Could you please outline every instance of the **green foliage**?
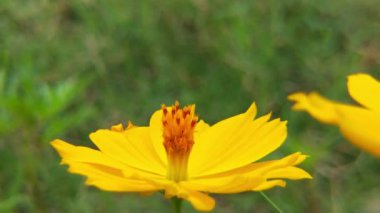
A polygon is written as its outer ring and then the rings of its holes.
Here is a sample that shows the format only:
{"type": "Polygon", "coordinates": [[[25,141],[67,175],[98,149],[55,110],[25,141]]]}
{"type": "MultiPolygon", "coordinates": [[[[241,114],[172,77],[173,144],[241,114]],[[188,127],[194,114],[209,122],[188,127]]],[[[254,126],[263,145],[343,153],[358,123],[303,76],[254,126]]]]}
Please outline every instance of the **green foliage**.
{"type": "MultiPolygon", "coordinates": [[[[358,151],[346,142],[334,128],[321,125],[302,113],[292,112],[286,98],[289,93],[298,90],[308,91],[315,90],[337,100],[348,101],[345,85],[345,75],[362,70],[380,78],[380,30],[379,3],[375,0],[353,1],[302,1],[298,0],[282,1],[209,1],[203,0],[185,1],[173,0],[169,1],[73,0],[48,1],[44,0],[28,1],[2,0],[0,6],[0,212],[158,212],[170,211],[169,201],[164,200],[159,194],[145,198],[137,196],[104,192],[84,186],[82,177],[68,174],[65,167],[59,165],[59,158],[48,142],[55,138],[62,138],[76,144],[92,146],[87,138],[91,131],[130,120],[139,125],[147,125],[150,114],[163,103],[170,104],[177,99],[183,103],[196,103],[199,116],[211,123],[243,111],[252,101],[256,101],[261,115],[271,110],[276,117],[289,120],[289,134],[287,142],[275,155],[281,156],[300,150],[311,156],[304,165],[314,176],[313,181],[289,182],[286,189],[273,189],[266,193],[285,212],[379,212],[380,206],[375,200],[380,194],[379,177],[379,160],[358,151]]],[[[215,212],[274,212],[272,208],[257,192],[244,194],[216,196],[218,200],[215,212]]],[[[184,204],[185,213],[193,210],[189,205],[184,204]]]]}

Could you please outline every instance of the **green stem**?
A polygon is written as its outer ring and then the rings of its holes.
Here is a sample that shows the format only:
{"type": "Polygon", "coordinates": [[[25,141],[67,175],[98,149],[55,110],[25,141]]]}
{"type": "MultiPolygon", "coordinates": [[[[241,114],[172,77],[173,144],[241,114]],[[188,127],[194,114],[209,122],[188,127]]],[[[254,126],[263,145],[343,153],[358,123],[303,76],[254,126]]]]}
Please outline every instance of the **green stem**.
{"type": "Polygon", "coordinates": [[[177,197],[173,197],[172,200],[174,209],[174,213],[181,213],[181,211],[182,199],[181,199],[177,197]]]}
{"type": "Polygon", "coordinates": [[[283,213],[283,212],[270,198],[265,194],[263,193],[265,192],[259,191],[260,194],[271,204],[273,208],[277,210],[279,213],[283,213]]]}

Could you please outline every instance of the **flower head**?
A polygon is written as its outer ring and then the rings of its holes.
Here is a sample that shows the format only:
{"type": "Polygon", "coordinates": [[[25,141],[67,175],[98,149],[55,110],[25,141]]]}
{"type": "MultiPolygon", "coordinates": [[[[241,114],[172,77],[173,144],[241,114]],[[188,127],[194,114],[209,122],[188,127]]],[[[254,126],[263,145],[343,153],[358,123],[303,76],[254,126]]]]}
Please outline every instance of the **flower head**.
{"type": "Polygon", "coordinates": [[[123,192],[137,192],[144,193],[158,191],[163,191],[167,198],[177,197],[189,201],[196,210],[207,211],[214,209],[215,201],[207,193],[237,193],[247,191],[259,191],[278,186],[284,187],[286,182],[282,179],[297,179],[312,178],[309,174],[296,166],[307,157],[297,152],[281,159],[262,162],[256,162],[276,149],[283,143],[287,135],[286,122],[276,119],[269,122],[270,114],[254,119],[256,115],[256,107],[253,103],[246,112],[221,121],[211,126],[199,119],[195,112],[195,104],[181,108],[177,101],[173,106],[168,107],[164,105],[152,115],[149,126],[140,127],[129,124],[126,129],[121,125],[114,126],[109,129],[102,129],[90,134],[90,138],[99,150],[92,149],[80,146],[75,146],[58,139],[51,142],[62,158],[62,163],[68,165],[70,172],[87,176],[86,184],[95,186],[103,190],[123,192]]]}
{"type": "Polygon", "coordinates": [[[380,157],[380,135],[379,131],[380,123],[380,82],[366,74],[360,73],[348,76],[348,80],[347,85],[350,96],[362,106],[354,105],[350,105],[331,101],[314,92],[309,94],[301,93],[296,93],[292,94],[287,98],[295,102],[293,109],[298,110],[306,111],[312,116],[321,122],[338,126],[341,132],[348,141],[360,148],[376,156],[380,157]]]}

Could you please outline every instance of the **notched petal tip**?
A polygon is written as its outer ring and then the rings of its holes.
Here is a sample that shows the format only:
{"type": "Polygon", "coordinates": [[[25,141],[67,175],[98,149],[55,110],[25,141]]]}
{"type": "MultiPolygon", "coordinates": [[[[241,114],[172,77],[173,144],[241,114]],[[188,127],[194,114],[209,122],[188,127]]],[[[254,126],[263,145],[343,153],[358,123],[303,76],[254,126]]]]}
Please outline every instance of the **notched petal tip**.
{"type": "Polygon", "coordinates": [[[304,98],[306,94],[303,92],[295,92],[287,96],[288,100],[292,101],[296,101],[303,98],[303,96],[304,98]]]}
{"type": "Polygon", "coordinates": [[[249,114],[253,115],[253,119],[256,115],[257,113],[257,107],[254,101],[248,108],[246,111],[247,114],[249,114]]]}
{"type": "Polygon", "coordinates": [[[275,123],[279,125],[284,125],[285,127],[287,123],[286,119],[285,121],[282,121],[280,118],[276,118],[270,121],[271,122],[275,123]]]}
{"type": "MultiPolygon", "coordinates": [[[[57,151],[59,155],[63,158],[74,148],[75,148],[75,146],[64,141],[60,139],[56,139],[50,142],[50,143],[53,148],[57,151]]],[[[61,164],[65,164],[65,163],[61,161],[61,164]]]]}
{"type": "Polygon", "coordinates": [[[297,165],[301,163],[306,159],[311,156],[307,155],[305,155],[300,152],[296,152],[287,157],[286,158],[290,159],[288,160],[288,164],[290,164],[294,166],[295,165],[297,165]]]}
{"type": "Polygon", "coordinates": [[[307,94],[302,92],[295,92],[297,93],[293,93],[287,96],[288,100],[295,102],[293,106],[292,107],[293,110],[297,110],[298,111],[306,109],[306,105],[305,104],[307,100],[307,94]]]}
{"type": "Polygon", "coordinates": [[[72,146],[73,145],[69,144],[66,142],[60,139],[55,139],[52,141],[50,141],[51,146],[52,146],[56,149],[58,149],[62,147],[68,146],[72,146]]]}
{"type": "Polygon", "coordinates": [[[337,109],[341,104],[330,100],[322,96],[315,92],[308,93],[310,94],[302,93],[295,93],[288,96],[288,99],[295,102],[292,108],[297,111],[305,111],[309,113],[313,117],[321,122],[329,124],[336,124],[340,118],[337,114],[337,109]]]}
{"type": "Polygon", "coordinates": [[[293,166],[298,165],[304,161],[304,160],[310,156],[306,155],[305,155],[300,152],[296,152],[292,154],[282,159],[284,159],[286,163],[286,164],[291,165],[293,166]],[[285,160],[286,159],[288,160],[285,160]]]}
{"type": "Polygon", "coordinates": [[[116,132],[120,132],[124,131],[124,127],[122,123],[118,123],[120,124],[113,125],[111,128],[111,130],[116,132]]]}
{"type": "Polygon", "coordinates": [[[306,174],[302,179],[311,179],[309,180],[313,179],[313,175],[312,177],[308,172],[306,172],[307,176],[306,174]]]}

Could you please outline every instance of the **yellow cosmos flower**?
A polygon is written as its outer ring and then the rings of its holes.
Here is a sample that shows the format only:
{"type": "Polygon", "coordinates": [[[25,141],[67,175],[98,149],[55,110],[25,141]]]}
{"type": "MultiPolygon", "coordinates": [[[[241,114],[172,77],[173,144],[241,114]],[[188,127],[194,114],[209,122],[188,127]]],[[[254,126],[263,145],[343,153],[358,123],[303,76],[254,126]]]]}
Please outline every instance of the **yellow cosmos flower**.
{"type": "Polygon", "coordinates": [[[287,135],[286,122],[276,119],[269,122],[270,114],[254,119],[256,114],[256,107],[253,103],[246,112],[227,119],[210,126],[196,116],[194,104],[181,109],[177,101],[173,106],[168,107],[164,105],[151,116],[149,127],[139,127],[131,125],[124,129],[122,125],[115,125],[110,129],[102,129],[90,134],[90,138],[99,150],[92,149],[80,146],[75,146],[58,139],[51,142],[62,158],[62,163],[69,165],[69,172],[80,174],[87,177],[86,184],[95,186],[103,190],[119,192],[132,192],[149,193],[157,191],[163,191],[166,198],[179,198],[189,201],[195,209],[202,211],[210,211],[215,207],[215,201],[207,193],[237,193],[247,191],[261,191],[277,186],[285,187],[285,179],[298,179],[311,178],[310,174],[295,166],[302,162],[307,157],[298,152],[278,160],[252,163],[267,155],[279,147],[284,141],[287,135]]]}
{"type": "Polygon", "coordinates": [[[348,80],[347,84],[349,95],[362,106],[350,105],[335,102],[324,98],[314,92],[309,94],[301,93],[295,93],[288,96],[289,100],[295,101],[294,109],[306,111],[312,116],[321,122],[338,126],[341,132],[348,141],[360,148],[376,156],[380,157],[380,134],[379,130],[380,126],[380,82],[369,75],[361,73],[348,76],[348,80]]]}

